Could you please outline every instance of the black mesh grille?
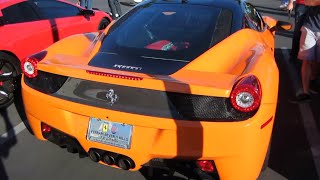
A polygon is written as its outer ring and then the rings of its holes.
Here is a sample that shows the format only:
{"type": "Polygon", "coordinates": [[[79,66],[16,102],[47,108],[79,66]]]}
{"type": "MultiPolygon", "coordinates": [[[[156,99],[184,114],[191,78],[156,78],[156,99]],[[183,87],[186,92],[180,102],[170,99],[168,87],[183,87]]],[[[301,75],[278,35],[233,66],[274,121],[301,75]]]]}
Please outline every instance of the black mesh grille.
{"type": "Polygon", "coordinates": [[[200,120],[229,121],[235,121],[244,120],[251,117],[256,113],[246,113],[240,112],[232,108],[229,98],[216,97],[208,96],[193,95],[189,94],[173,93],[167,93],[168,98],[174,107],[179,113],[183,118],[190,120],[200,120]]]}
{"type": "Polygon", "coordinates": [[[236,110],[231,106],[229,98],[206,96],[169,92],[154,90],[109,84],[73,78],[69,77],[66,81],[67,77],[56,75],[49,73],[39,72],[38,78],[30,79],[26,78],[27,84],[33,88],[42,92],[51,92],[47,94],[74,102],[96,107],[124,112],[158,117],[171,118],[178,120],[203,121],[238,121],[245,120],[253,116],[256,112],[246,113],[240,112],[236,110]],[[56,84],[52,87],[51,83],[56,84]]]}
{"type": "Polygon", "coordinates": [[[25,82],[26,84],[35,89],[39,91],[47,94],[51,94],[57,91],[58,91],[68,78],[68,77],[50,73],[45,72],[41,71],[38,71],[38,75],[34,78],[29,78],[26,76],[24,76],[25,82]]]}

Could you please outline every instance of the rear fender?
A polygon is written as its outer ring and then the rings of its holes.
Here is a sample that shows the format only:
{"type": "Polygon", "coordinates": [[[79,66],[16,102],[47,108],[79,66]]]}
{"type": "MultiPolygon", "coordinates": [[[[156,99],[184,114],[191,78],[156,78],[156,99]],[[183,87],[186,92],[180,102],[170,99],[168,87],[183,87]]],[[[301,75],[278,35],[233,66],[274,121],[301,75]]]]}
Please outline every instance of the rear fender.
{"type": "Polygon", "coordinates": [[[85,55],[87,50],[94,41],[98,34],[99,33],[86,33],[84,34],[79,34],[70,36],[59,41],[48,47],[46,50],[48,53],[46,57],[47,58],[51,57],[57,54],[71,55],[76,56],[83,56],[85,55]]]}
{"type": "Polygon", "coordinates": [[[278,96],[279,76],[279,71],[276,63],[274,58],[271,54],[267,53],[263,53],[264,49],[262,48],[258,48],[260,49],[255,49],[255,51],[259,51],[261,52],[257,52],[257,56],[252,58],[246,68],[241,77],[244,77],[248,75],[255,75],[259,80],[261,85],[262,91],[262,95],[261,104],[277,103],[278,96]]]}

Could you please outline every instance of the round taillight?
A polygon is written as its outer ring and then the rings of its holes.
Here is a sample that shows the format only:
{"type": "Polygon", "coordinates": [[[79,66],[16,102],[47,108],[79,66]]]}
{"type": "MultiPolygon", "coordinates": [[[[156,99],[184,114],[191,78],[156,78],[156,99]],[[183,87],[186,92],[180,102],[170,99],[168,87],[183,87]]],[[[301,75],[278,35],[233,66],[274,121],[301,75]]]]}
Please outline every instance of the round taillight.
{"type": "Polygon", "coordinates": [[[30,58],[27,58],[21,62],[22,72],[23,70],[24,75],[30,78],[33,78],[37,76],[38,72],[37,70],[37,66],[38,60],[37,60],[33,58],[29,57],[30,58]]]}
{"type": "Polygon", "coordinates": [[[261,99],[261,88],[260,84],[258,80],[255,76],[251,75],[240,80],[235,86],[231,93],[230,97],[232,106],[237,110],[243,112],[251,112],[257,110],[260,105],[261,99]]]}
{"type": "Polygon", "coordinates": [[[21,67],[24,74],[26,76],[30,78],[33,78],[37,76],[38,75],[37,64],[37,63],[45,58],[47,54],[47,51],[41,51],[41,52],[34,54],[26,58],[21,61],[21,67]]]}

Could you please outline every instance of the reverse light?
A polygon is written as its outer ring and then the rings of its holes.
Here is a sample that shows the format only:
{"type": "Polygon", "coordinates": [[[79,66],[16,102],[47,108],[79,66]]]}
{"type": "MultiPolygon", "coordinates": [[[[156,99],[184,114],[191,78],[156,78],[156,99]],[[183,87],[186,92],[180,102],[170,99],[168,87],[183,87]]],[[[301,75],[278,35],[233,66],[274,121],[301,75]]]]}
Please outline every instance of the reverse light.
{"type": "Polygon", "coordinates": [[[48,51],[42,51],[38,53],[26,58],[21,61],[21,67],[23,72],[27,77],[32,78],[36,77],[38,75],[37,64],[40,61],[46,56],[47,52],[48,51]]]}
{"type": "Polygon", "coordinates": [[[245,77],[238,82],[235,86],[231,93],[230,97],[232,106],[237,110],[243,112],[251,112],[257,110],[260,105],[262,93],[261,92],[261,87],[260,83],[256,77],[252,75],[245,77]]]}
{"type": "Polygon", "coordinates": [[[214,162],[209,160],[198,160],[200,161],[196,161],[196,162],[198,166],[202,171],[211,173],[215,171],[215,169],[214,162]]]}

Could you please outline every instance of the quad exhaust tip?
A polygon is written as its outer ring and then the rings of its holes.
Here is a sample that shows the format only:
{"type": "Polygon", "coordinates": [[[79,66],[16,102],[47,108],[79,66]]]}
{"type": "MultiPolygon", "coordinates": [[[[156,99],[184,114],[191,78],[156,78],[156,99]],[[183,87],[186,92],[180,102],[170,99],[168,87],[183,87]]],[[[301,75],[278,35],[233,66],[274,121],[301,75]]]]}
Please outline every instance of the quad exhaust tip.
{"type": "Polygon", "coordinates": [[[128,170],[132,167],[132,163],[130,162],[131,161],[125,158],[121,158],[120,160],[119,158],[118,165],[119,167],[124,170],[128,170]]]}
{"type": "Polygon", "coordinates": [[[101,159],[101,157],[99,153],[95,151],[91,150],[90,150],[88,154],[89,154],[89,158],[93,161],[95,162],[99,162],[101,159]]]}
{"type": "Polygon", "coordinates": [[[109,165],[114,165],[115,164],[115,160],[113,156],[106,154],[103,158],[103,162],[104,162],[109,165]]]}
{"type": "Polygon", "coordinates": [[[130,158],[126,156],[119,154],[111,152],[101,150],[97,149],[90,149],[88,153],[89,157],[92,161],[97,162],[101,161],[108,165],[115,165],[124,170],[128,170],[135,167],[135,165],[134,161],[130,158]]]}

